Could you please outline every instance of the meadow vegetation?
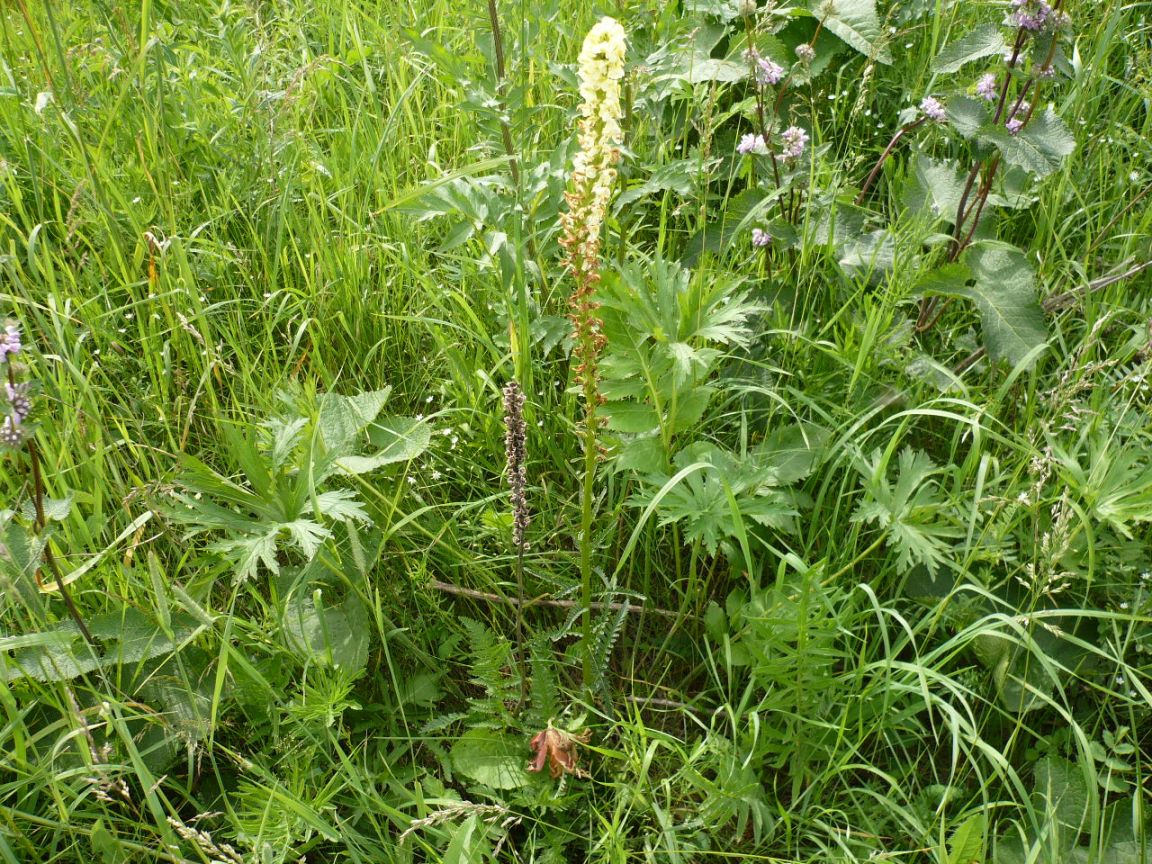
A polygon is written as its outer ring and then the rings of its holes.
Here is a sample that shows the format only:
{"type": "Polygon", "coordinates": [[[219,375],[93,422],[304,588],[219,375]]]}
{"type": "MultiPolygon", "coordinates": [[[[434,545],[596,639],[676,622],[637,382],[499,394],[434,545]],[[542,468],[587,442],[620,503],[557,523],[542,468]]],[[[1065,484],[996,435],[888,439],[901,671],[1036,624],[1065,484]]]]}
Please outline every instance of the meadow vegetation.
{"type": "Polygon", "coordinates": [[[999,0],[533,0],[11,0],[0,8],[0,688],[0,862],[128,862],[853,862],[1152,863],[1152,22],[1149,2],[999,0]]]}

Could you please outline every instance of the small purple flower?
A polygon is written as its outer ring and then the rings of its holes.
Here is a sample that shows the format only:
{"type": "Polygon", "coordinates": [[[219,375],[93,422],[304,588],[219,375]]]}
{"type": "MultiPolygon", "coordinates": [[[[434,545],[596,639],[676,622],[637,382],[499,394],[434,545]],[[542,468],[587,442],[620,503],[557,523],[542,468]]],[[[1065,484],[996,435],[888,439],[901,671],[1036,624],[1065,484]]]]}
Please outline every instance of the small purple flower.
{"type": "Polygon", "coordinates": [[[22,347],[21,336],[18,326],[12,323],[7,323],[4,328],[3,332],[0,332],[0,359],[2,359],[7,355],[13,355],[19,353],[22,347]]]}
{"type": "Polygon", "coordinates": [[[1013,117],[1006,122],[1006,128],[1010,135],[1015,136],[1019,134],[1024,125],[1024,121],[1017,117],[1013,117]]]}
{"type": "Polygon", "coordinates": [[[1047,0],[1013,0],[1012,5],[1013,11],[1007,20],[1009,24],[1031,32],[1040,32],[1053,18],[1053,11],[1047,0]]]}
{"type": "Polygon", "coordinates": [[[1015,106],[1012,111],[1012,116],[1026,118],[1031,108],[1031,104],[1025,100],[1019,103],[1019,105],[1015,106]]]}
{"type": "Polygon", "coordinates": [[[781,152],[781,155],[785,160],[798,158],[803,152],[809,140],[809,136],[807,132],[800,127],[792,126],[785,130],[782,134],[782,138],[784,145],[781,152]]]}
{"type": "Polygon", "coordinates": [[[935,122],[942,123],[946,121],[946,113],[943,105],[937,98],[930,96],[926,96],[922,100],[919,106],[921,112],[929,119],[935,122]]]}
{"type": "Polygon", "coordinates": [[[751,241],[753,246],[761,248],[769,246],[772,242],[773,238],[768,232],[758,228],[753,228],[751,232],[751,241]]]}
{"type": "Polygon", "coordinates": [[[801,43],[795,48],[795,53],[799,61],[807,65],[812,63],[815,59],[816,53],[813,47],[806,43],[801,43]]]}
{"type": "Polygon", "coordinates": [[[7,400],[11,409],[12,415],[17,423],[21,423],[27,418],[31,411],[31,400],[27,394],[29,386],[27,383],[16,384],[6,383],[5,388],[7,400]]]}
{"type": "Polygon", "coordinates": [[[13,417],[9,416],[4,418],[3,422],[0,425],[0,446],[12,448],[20,447],[24,441],[24,431],[19,423],[13,417]]]}
{"type": "Polygon", "coordinates": [[[993,73],[985,73],[977,83],[976,90],[977,95],[987,101],[995,101],[998,96],[998,87],[996,75],[993,73]]]}
{"type": "Polygon", "coordinates": [[[767,151],[766,142],[762,135],[754,134],[745,134],[741,139],[736,148],[738,153],[742,155],[747,155],[751,153],[763,153],[767,151]]]}
{"type": "Polygon", "coordinates": [[[782,66],[767,58],[758,58],[757,63],[756,79],[760,84],[775,85],[779,83],[783,78],[785,74],[785,70],[782,66]]]}

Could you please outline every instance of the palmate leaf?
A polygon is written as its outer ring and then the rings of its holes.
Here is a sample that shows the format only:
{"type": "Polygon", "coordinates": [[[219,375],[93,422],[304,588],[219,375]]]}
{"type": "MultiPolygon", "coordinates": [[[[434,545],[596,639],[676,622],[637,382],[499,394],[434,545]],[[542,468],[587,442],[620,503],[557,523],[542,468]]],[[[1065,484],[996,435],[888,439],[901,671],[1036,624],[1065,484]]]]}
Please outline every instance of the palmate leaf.
{"type": "MultiPolygon", "coordinates": [[[[792,532],[799,512],[799,501],[795,493],[774,486],[775,475],[771,467],[761,463],[754,457],[741,459],[714,446],[699,444],[687,448],[676,456],[675,464],[680,467],[699,462],[711,462],[711,467],[688,475],[665,493],[657,508],[659,525],[680,524],[686,540],[700,543],[713,556],[725,542],[743,533],[739,521],[746,518],[765,526],[792,532]]],[[[662,489],[670,478],[662,474],[645,476],[645,488],[629,499],[633,506],[648,506],[657,489],[662,489]]]]}
{"type": "Polygon", "coordinates": [[[894,485],[888,480],[882,451],[875,451],[870,460],[862,460],[857,467],[863,477],[867,497],[859,504],[851,521],[878,525],[897,554],[897,565],[905,573],[918,564],[933,572],[946,561],[953,540],[963,535],[963,531],[953,520],[946,502],[940,498],[932,477],[939,471],[926,454],[905,447],[898,456],[897,478],[894,485]]]}

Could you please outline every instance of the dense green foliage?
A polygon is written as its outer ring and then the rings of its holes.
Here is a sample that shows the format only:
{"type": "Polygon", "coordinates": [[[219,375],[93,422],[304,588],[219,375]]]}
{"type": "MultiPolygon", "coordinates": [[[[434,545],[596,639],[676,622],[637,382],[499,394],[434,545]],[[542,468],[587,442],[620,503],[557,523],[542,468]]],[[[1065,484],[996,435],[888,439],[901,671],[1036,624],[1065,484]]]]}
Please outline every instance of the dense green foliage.
{"type": "Polygon", "coordinates": [[[445,0],[14,0],[0,9],[0,359],[6,375],[0,466],[0,862],[708,861],[1152,862],[1152,243],[1152,24],[1149,3],[876,0],[619,2],[445,0]],[[581,100],[576,60],[588,28],[607,13],[628,38],[621,159],[603,229],[594,313],[602,339],[591,389],[577,375],[562,231],[581,100]],[[513,379],[523,388],[525,513],[514,513],[504,415],[513,379]]]}

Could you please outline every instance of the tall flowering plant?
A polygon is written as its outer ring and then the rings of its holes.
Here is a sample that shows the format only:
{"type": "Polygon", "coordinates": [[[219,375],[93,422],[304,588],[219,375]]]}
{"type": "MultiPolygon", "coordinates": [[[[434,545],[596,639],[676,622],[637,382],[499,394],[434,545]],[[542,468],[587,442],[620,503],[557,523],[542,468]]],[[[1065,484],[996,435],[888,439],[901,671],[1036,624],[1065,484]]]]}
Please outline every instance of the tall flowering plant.
{"type": "MultiPolygon", "coordinates": [[[[25,350],[19,326],[15,322],[5,321],[0,332],[0,361],[3,365],[3,392],[0,396],[0,451],[25,452],[29,461],[35,533],[42,534],[49,530],[48,521],[45,511],[45,488],[40,457],[31,420],[33,406],[30,381],[19,381],[16,358],[25,350]]],[[[36,578],[41,590],[58,592],[79,631],[92,647],[97,648],[98,644],[76,606],[57,564],[51,545],[45,541],[41,554],[54,580],[51,586],[45,586],[37,572],[36,578]]]]}
{"type": "MultiPolygon", "coordinates": [[[[583,404],[582,444],[584,455],[580,557],[585,645],[591,645],[591,539],[593,508],[593,487],[599,450],[597,436],[600,419],[597,412],[601,399],[598,386],[598,358],[605,342],[594,296],[599,279],[602,226],[615,183],[623,139],[621,89],[627,44],[623,27],[611,17],[604,17],[591,29],[585,39],[579,57],[580,96],[579,151],[576,156],[566,199],[569,209],[561,215],[562,240],[565,264],[575,283],[570,299],[569,316],[573,326],[575,373],[583,404]]],[[[590,656],[586,651],[585,670],[586,683],[591,677],[590,656]]]]}

